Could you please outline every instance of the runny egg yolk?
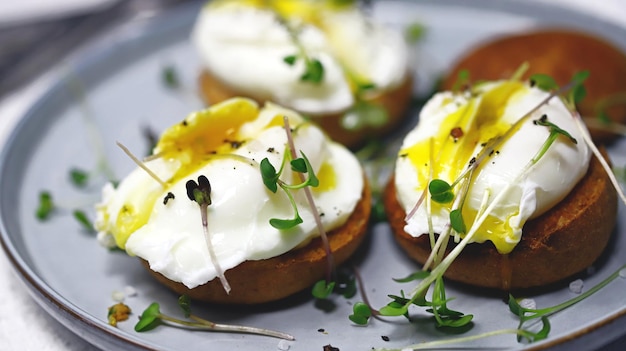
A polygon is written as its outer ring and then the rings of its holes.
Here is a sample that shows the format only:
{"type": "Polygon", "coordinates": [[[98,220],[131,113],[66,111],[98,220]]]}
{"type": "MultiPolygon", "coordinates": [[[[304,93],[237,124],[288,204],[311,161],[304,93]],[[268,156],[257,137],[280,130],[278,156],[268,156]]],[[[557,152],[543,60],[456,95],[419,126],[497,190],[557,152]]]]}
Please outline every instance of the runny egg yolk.
{"type": "MultiPolygon", "coordinates": [[[[473,98],[445,117],[438,130],[435,134],[405,149],[400,151],[400,155],[408,158],[418,174],[419,184],[418,192],[422,192],[428,185],[429,180],[440,179],[452,184],[468,167],[481,148],[489,141],[494,138],[503,135],[512,127],[512,123],[503,118],[504,108],[513,95],[523,89],[528,89],[519,81],[509,81],[501,84],[497,87],[486,92],[479,97],[473,98]]],[[[505,239],[511,236],[513,230],[509,224],[509,219],[519,213],[510,213],[507,218],[502,218],[491,215],[482,223],[474,237],[474,241],[479,242],[491,240],[500,253],[508,253],[517,245],[505,239]]],[[[469,228],[476,218],[477,210],[463,205],[462,216],[466,227],[469,228]]],[[[432,211],[437,214],[443,207],[448,212],[452,211],[454,202],[443,204],[431,201],[432,211]]],[[[458,184],[453,190],[457,195],[460,191],[458,184]]],[[[480,172],[480,164],[473,174],[480,172]]]]}
{"type": "MultiPolygon", "coordinates": [[[[253,101],[245,99],[235,99],[225,103],[216,105],[212,108],[191,114],[183,121],[171,127],[164,132],[154,150],[154,155],[177,166],[176,170],[169,179],[162,179],[166,184],[168,188],[174,184],[183,180],[190,174],[200,169],[213,159],[221,157],[231,157],[235,160],[246,160],[241,156],[235,155],[234,151],[242,144],[250,141],[250,135],[244,138],[240,134],[240,129],[247,123],[256,120],[259,115],[259,108],[253,101]]],[[[125,248],[125,244],[131,234],[148,222],[150,216],[157,201],[162,201],[163,192],[168,190],[161,187],[146,187],[142,185],[128,190],[123,205],[119,210],[114,226],[109,230],[120,248],[125,248]]],[[[322,192],[331,190],[335,187],[336,177],[335,170],[324,161],[315,175],[319,180],[319,186],[313,191],[322,192]]],[[[258,133],[273,127],[283,128],[284,124],[283,115],[277,113],[264,124],[258,133]]],[[[300,121],[298,128],[306,128],[309,123],[300,121]]],[[[292,129],[297,127],[292,124],[292,129]]]]}

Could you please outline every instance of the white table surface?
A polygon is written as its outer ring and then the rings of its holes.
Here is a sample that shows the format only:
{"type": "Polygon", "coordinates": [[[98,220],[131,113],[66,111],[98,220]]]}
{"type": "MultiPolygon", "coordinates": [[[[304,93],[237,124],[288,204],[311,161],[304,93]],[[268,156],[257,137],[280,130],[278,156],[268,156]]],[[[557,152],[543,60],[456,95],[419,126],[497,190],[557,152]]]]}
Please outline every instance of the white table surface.
{"type": "MultiPolygon", "coordinates": [[[[25,286],[10,265],[5,255],[0,252],[0,351],[12,350],[65,351],[88,351],[97,349],[74,334],[51,317],[31,299],[25,286]]],[[[603,0],[599,1],[579,0],[534,0],[532,1],[556,3],[581,10],[621,25],[626,26],[626,0],[603,0]]],[[[0,101],[0,147],[16,120],[29,105],[29,96],[35,95],[40,87],[36,85],[32,85],[10,94],[0,101]]],[[[0,0],[0,12],[10,7],[23,18],[27,18],[23,11],[18,11],[19,3],[23,2],[24,6],[31,5],[33,1],[15,0],[0,0]]],[[[58,1],[39,1],[41,6],[58,4],[58,1]]],[[[609,348],[617,350],[619,346],[615,344],[609,348]]],[[[72,9],[68,7],[67,12],[72,13],[72,9]]],[[[75,0],[62,0],[76,3],[75,0]]],[[[60,16],[56,10],[53,15],[60,16]]],[[[41,9],[36,16],[41,16],[41,9]]]]}

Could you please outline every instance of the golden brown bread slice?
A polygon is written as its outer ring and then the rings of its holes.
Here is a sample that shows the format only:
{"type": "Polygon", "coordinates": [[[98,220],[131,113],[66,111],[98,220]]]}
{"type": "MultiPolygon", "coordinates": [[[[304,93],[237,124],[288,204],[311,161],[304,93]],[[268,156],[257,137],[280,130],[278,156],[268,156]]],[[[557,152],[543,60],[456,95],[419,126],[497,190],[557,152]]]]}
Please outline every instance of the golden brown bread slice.
{"type": "MultiPolygon", "coordinates": [[[[326,132],[331,139],[349,147],[353,148],[362,144],[369,138],[386,134],[395,128],[407,115],[407,110],[411,100],[413,81],[411,74],[407,74],[402,84],[392,90],[386,91],[367,101],[381,105],[388,113],[388,120],[382,127],[368,127],[352,130],[344,128],[340,123],[344,112],[322,115],[307,115],[326,132]]],[[[254,99],[261,104],[265,103],[268,97],[245,94],[232,88],[204,69],[199,78],[200,91],[202,99],[208,104],[214,104],[233,97],[244,96],[254,99]]]]}
{"type": "MultiPolygon", "coordinates": [[[[310,287],[316,282],[324,277],[327,265],[325,251],[319,236],[303,247],[269,259],[254,261],[247,261],[225,272],[225,276],[228,280],[232,289],[227,295],[218,278],[212,280],[205,284],[189,290],[185,285],[170,280],[159,273],[151,270],[146,261],[141,260],[147,270],[160,282],[178,294],[186,294],[192,299],[214,303],[229,304],[258,304],[278,300],[310,287]]],[[[344,225],[328,233],[329,244],[333,253],[334,264],[338,265],[346,261],[356,250],[366,234],[371,207],[371,198],[369,186],[365,181],[361,199],[344,225]]]]}
{"type": "MultiPolygon", "coordinates": [[[[525,62],[531,64],[524,78],[536,73],[548,74],[554,78],[559,85],[566,85],[575,73],[584,70],[590,71],[590,76],[585,82],[587,96],[577,108],[583,117],[596,117],[603,103],[609,98],[621,98],[621,102],[606,110],[611,119],[617,123],[626,124],[626,61],[626,54],[609,42],[589,34],[564,29],[544,29],[492,38],[478,45],[457,60],[444,78],[441,89],[452,90],[461,69],[469,71],[471,81],[507,79],[525,62]]],[[[589,127],[595,141],[607,141],[618,136],[615,134],[589,127]]]]}
{"type": "MultiPolygon", "coordinates": [[[[445,276],[450,279],[475,286],[500,289],[505,291],[543,286],[562,280],[587,268],[600,256],[606,246],[616,222],[617,206],[617,195],[604,169],[596,158],[592,157],[588,171],[566,198],[549,211],[525,224],[521,241],[509,255],[500,255],[490,241],[482,244],[473,243],[468,245],[448,269],[445,276]]],[[[391,179],[385,191],[384,200],[387,215],[397,241],[410,257],[423,264],[431,253],[428,234],[415,238],[404,232],[405,212],[397,201],[394,179],[391,179]]],[[[449,244],[448,252],[454,246],[449,244]]]]}

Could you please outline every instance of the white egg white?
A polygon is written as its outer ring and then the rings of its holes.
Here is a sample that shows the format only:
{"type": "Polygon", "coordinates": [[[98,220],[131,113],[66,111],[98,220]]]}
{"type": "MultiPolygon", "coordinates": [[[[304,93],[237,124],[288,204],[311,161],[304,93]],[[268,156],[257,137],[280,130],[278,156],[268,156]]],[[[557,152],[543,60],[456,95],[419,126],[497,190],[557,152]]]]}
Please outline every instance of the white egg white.
{"type": "MultiPolygon", "coordinates": [[[[483,208],[501,192],[506,190],[505,195],[490,214],[495,220],[504,222],[508,228],[507,232],[491,233],[494,228],[487,226],[472,238],[477,242],[492,241],[501,253],[510,252],[521,239],[522,229],[527,220],[536,217],[550,209],[565,197],[586,173],[591,155],[570,112],[558,97],[554,97],[528,117],[520,128],[500,146],[481,164],[471,182],[467,197],[463,206],[474,211],[483,208]],[[563,136],[558,137],[541,159],[519,178],[528,163],[542,147],[549,134],[549,128],[532,123],[543,115],[547,116],[549,121],[572,135],[579,143],[574,142],[563,136]]],[[[451,178],[446,172],[425,177],[419,175],[418,168],[427,166],[413,164],[406,152],[416,145],[432,138],[451,138],[449,130],[442,130],[442,123],[449,116],[469,106],[484,106],[487,92],[502,88],[504,81],[482,85],[474,95],[446,92],[436,94],[423,108],[418,126],[405,137],[395,169],[395,182],[399,201],[407,213],[411,212],[431,179],[442,179],[450,183],[469,165],[471,157],[477,157],[485,143],[476,142],[467,159],[461,161],[463,168],[453,169],[451,178]]],[[[508,97],[503,105],[487,113],[497,113],[500,121],[510,126],[537,106],[549,95],[545,91],[521,85],[508,97]]],[[[425,203],[407,222],[405,231],[415,237],[429,233],[429,219],[434,233],[444,233],[450,225],[450,206],[433,207],[432,213],[428,213],[428,207],[425,203]]],[[[486,112],[477,107],[475,120],[479,120],[478,115],[486,112]]],[[[473,138],[475,135],[464,135],[460,138],[473,138]]],[[[419,151],[415,148],[412,152],[432,152],[428,150],[419,151]]],[[[442,164],[451,160],[436,160],[442,164]]],[[[432,154],[436,155],[438,150],[433,150],[432,154]]]]}
{"type": "MultiPolygon", "coordinates": [[[[316,173],[324,166],[333,169],[333,186],[325,187],[321,177],[319,190],[312,188],[316,207],[320,213],[325,230],[329,231],[344,224],[360,199],[364,185],[361,166],[352,153],[338,144],[331,142],[319,128],[307,123],[292,111],[268,103],[256,119],[241,126],[237,135],[245,142],[231,153],[214,155],[203,164],[165,188],[138,168],[126,177],[117,189],[105,187],[103,201],[98,206],[99,218],[97,226],[102,232],[114,231],[121,208],[130,201],[140,202],[135,195],[157,192],[157,200],[150,209],[147,221],[131,234],[125,244],[126,251],[147,261],[152,269],[174,281],[181,282],[191,289],[216,278],[216,269],[210,258],[204,236],[199,205],[188,198],[185,186],[188,180],[197,180],[200,175],[206,176],[211,184],[211,203],[208,207],[208,230],[220,265],[225,271],[249,260],[261,260],[277,256],[306,243],[319,235],[312,212],[301,189],[294,192],[297,205],[303,223],[291,229],[280,231],[269,224],[270,218],[291,218],[294,214],[290,203],[283,190],[273,193],[263,184],[259,164],[265,157],[279,170],[286,149],[287,137],[283,126],[269,123],[277,116],[288,115],[298,153],[305,153],[316,173]],[[162,201],[171,192],[175,198],[162,201]]],[[[176,170],[177,161],[158,159],[146,163],[146,167],[156,166],[156,172],[165,178],[176,170]]],[[[286,171],[281,178],[288,183],[299,183],[301,179],[292,179],[292,172],[286,171]]]]}

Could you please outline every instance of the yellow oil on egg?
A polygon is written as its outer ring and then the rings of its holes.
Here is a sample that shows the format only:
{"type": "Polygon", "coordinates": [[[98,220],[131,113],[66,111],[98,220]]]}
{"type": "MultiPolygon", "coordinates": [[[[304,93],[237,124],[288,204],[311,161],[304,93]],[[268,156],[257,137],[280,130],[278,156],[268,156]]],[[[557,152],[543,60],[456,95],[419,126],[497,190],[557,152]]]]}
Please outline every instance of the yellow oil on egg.
{"type": "MultiPolygon", "coordinates": [[[[233,143],[239,142],[235,137],[238,130],[243,124],[256,118],[259,112],[257,104],[251,100],[245,99],[234,99],[205,110],[191,114],[183,121],[165,130],[155,148],[154,154],[164,159],[176,162],[180,167],[171,179],[163,180],[168,184],[173,184],[202,166],[213,156],[230,152],[233,147],[233,143]]],[[[130,191],[117,215],[115,226],[110,231],[119,247],[123,249],[130,235],[147,222],[156,202],[159,201],[164,189],[145,186],[138,186],[130,191]]]]}
{"type": "MultiPolygon", "coordinates": [[[[403,157],[407,157],[417,171],[419,182],[419,188],[415,191],[422,193],[431,179],[440,179],[452,184],[468,167],[479,150],[492,139],[504,135],[512,127],[512,123],[503,120],[504,109],[507,103],[516,92],[526,88],[521,82],[513,81],[507,81],[477,96],[470,97],[466,103],[460,104],[459,108],[444,117],[436,133],[398,152],[403,157]]],[[[513,230],[508,223],[510,218],[518,214],[511,212],[507,218],[501,218],[491,215],[482,223],[474,237],[475,242],[492,241],[499,252],[504,253],[510,252],[516,246],[506,239],[511,237],[513,230]]],[[[477,209],[473,209],[463,205],[462,213],[465,224],[468,229],[476,219],[477,209]]],[[[442,208],[448,212],[452,211],[453,202],[442,204],[431,201],[433,213],[439,212],[442,208]]],[[[443,103],[449,104],[457,103],[451,100],[443,103]]],[[[453,191],[459,192],[458,185],[453,191]]],[[[475,172],[481,170],[479,165],[475,172]]]]}
{"type": "MultiPolygon", "coordinates": [[[[191,114],[181,122],[174,125],[164,131],[153,152],[153,155],[169,166],[172,174],[169,179],[160,179],[166,184],[162,187],[158,182],[144,175],[139,182],[136,177],[128,184],[123,184],[123,202],[117,211],[114,225],[104,229],[112,234],[117,245],[123,249],[129,237],[141,227],[147,223],[157,201],[162,201],[169,187],[185,179],[188,175],[197,171],[216,158],[231,157],[239,160],[243,157],[234,153],[240,146],[249,142],[267,129],[284,126],[284,118],[286,111],[274,106],[265,109],[271,113],[262,112],[254,101],[242,98],[235,98],[213,106],[208,109],[191,114]],[[242,133],[244,125],[250,122],[256,122],[252,132],[242,133]],[[264,118],[258,119],[263,114],[264,118]]],[[[323,162],[316,173],[320,186],[311,189],[316,192],[332,191],[337,185],[337,175],[333,167],[327,162],[323,162]]],[[[288,117],[295,134],[299,129],[313,126],[299,117],[288,117]]],[[[111,214],[104,210],[103,217],[107,223],[111,214]]]]}

